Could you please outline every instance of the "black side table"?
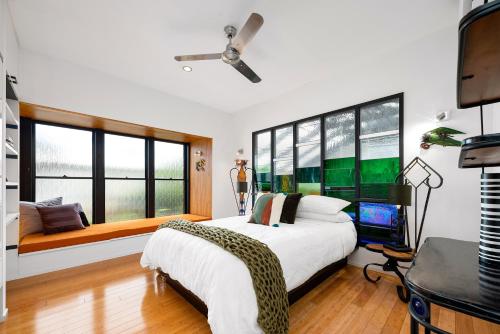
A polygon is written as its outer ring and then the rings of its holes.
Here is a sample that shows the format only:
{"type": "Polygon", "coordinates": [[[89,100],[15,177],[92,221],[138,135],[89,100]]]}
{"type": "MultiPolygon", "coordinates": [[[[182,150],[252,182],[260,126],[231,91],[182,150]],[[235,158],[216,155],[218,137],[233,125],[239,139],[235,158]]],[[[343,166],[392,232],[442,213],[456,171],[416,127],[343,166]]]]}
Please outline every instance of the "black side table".
{"type": "Polygon", "coordinates": [[[406,284],[411,294],[409,306],[409,312],[411,316],[411,334],[419,333],[419,324],[425,327],[426,334],[432,332],[442,334],[448,333],[432,325],[430,317],[430,307],[431,303],[492,322],[500,324],[500,270],[483,267],[479,265],[478,255],[479,243],[443,238],[427,238],[415,258],[405,277],[406,284]]]}

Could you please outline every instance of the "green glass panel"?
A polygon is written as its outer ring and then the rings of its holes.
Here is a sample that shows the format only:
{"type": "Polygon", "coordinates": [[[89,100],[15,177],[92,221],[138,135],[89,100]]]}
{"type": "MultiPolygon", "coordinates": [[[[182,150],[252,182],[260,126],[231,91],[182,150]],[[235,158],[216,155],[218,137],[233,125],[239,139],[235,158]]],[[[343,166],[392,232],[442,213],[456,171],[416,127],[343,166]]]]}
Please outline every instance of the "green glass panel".
{"type": "Polygon", "coordinates": [[[320,181],[320,168],[318,167],[307,167],[305,168],[298,168],[297,171],[297,182],[300,183],[319,183],[320,181]]]}
{"type": "Polygon", "coordinates": [[[298,192],[303,194],[304,195],[319,195],[320,193],[321,188],[320,183],[298,183],[297,186],[297,190],[298,192]]]}
{"type": "Polygon", "coordinates": [[[293,180],[293,175],[276,175],[274,178],[274,182],[275,192],[282,192],[287,193],[292,192],[294,191],[293,180]]]}
{"type": "Polygon", "coordinates": [[[355,187],[355,157],[348,157],[350,158],[329,159],[324,161],[325,186],[348,187],[355,187]]]}
{"type": "Polygon", "coordinates": [[[388,185],[394,183],[396,175],[399,173],[399,166],[400,160],[397,156],[396,158],[386,158],[365,160],[361,161],[360,171],[361,179],[361,197],[380,198],[387,198],[388,185]]]}
{"type": "Polygon", "coordinates": [[[321,190],[320,181],[320,167],[307,167],[305,168],[297,168],[297,180],[298,184],[297,187],[297,191],[302,193],[305,195],[316,194],[320,194],[321,190]]]}
{"type": "Polygon", "coordinates": [[[256,173],[256,185],[257,189],[255,189],[259,192],[267,192],[271,191],[271,173],[256,173]]]}

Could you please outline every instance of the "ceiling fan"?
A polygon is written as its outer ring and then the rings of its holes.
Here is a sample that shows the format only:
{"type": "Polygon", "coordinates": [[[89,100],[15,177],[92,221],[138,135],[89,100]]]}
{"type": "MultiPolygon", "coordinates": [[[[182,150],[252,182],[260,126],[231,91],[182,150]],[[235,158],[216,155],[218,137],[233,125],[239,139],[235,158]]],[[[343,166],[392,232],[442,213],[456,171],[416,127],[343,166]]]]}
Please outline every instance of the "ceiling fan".
{"type": "Polygon", "coordinates": [[[237,30],[234,26],[229,25],[225,26],[224,30],[229,41],[225,50],[221,53],[220,53],[174,56],[175,60],[180,61],[188,61],[209,60],[220,59],[227,64],[231,65],[253,83],[257,83],[261,81],[261,79],[246,63],[241,60],[240,56],[247,44],[251,41],[263,24],[263,18],[260,14],[252,13],[249,17],[244,25],[236,36],[237,30]]]}

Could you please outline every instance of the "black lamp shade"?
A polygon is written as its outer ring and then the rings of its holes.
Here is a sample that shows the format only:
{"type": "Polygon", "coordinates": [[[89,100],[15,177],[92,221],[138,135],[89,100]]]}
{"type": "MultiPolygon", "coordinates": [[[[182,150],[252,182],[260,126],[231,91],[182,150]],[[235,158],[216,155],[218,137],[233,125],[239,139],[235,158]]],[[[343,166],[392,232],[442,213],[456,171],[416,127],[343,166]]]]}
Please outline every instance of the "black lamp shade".
{"type": "Polygon", "coordinates": [[[237,182],[237,193],[247,193],[248,189],[248,183],[246,182],[237,182]]]}
{"type": "Polygon", "coordinates": [[[396,184],[392,185],[389,185],[388,194],[388,203],[405,206],[411,206],[412,200],[412,187],[409,185],[403,185],[396,184]]]}

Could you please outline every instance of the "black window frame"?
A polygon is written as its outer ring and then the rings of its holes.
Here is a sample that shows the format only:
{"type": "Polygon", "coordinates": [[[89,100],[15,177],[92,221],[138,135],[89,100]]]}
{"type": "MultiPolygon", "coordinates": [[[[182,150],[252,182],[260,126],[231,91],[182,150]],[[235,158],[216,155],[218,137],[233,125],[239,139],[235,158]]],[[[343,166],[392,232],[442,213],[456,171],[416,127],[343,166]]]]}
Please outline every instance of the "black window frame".
{"type": "MultiPolygon", "coordinates": [[[[399,168],[401,171],[404,167],[404,92],[399,93],[368,101],[331,111],[306,117],[301,119],[281,124],[252,132],[252,167],[255,171],[255,160],[257,149],[256,135],[262,133],[271,131],[272,142],[275,136],[275,130],[292,125],[294,130],[293,137],[293,146],[294,150],[293,169],[294,171],[293,186],[296,192],[297,190],[298,149],[296,145],[298,142],[298,124],[308,121],[314,120],[319,118],[321,131],[320,136],[320,194],[325,195],[324,174],[325,146],[325,118],[332,115],[345,112],[354,111],[355,119],[355,194],[356,198],[360,198],[361,188],[360,175],[361,153],[361,141],[360,137],[361,127],[361,109],[364,107],[396,99],[399,101],[399,168]]],[[[271,169],[271,189],[274,190],[274,171],[271,169]]],[[[355,207],[356,217],[359,217],[359,204],[355,203],[355,207]]],[[[271,162],[273,162],[274,156],[274,152],[272,149],[271,154],[271,162]]],[[[359,230],[359,222],[355,220],[355,225],[359,230]]],[[[256,201],[253,195],[252,204],[256,201]]],[[[358,245],[360,236],[358,232],[358,245]]],[[[275,143],[273,141],[271,148],[275,143]]]]}
{"type": "Polygon", "coordinates": [[[161,216],[157,216],[155,211],[156,207],[155,198],[155,193],[154,191],[156,187],[155,181],[184,181],[184,202],[183,200],[184,213],[189,213],[189,191],[185,191],[187,187],[189,189],[189,144],[183,143],[183,153],[184,161],[183,178],[157,178],[155,174],[155,142],[160,142],[176,144],[181,144],[178,142],[161,139],[154,139],[149,143],[149,147],[147,153],[150,156],[146,158],[150,161],[148,173],[150,177],[149,181],[149,189],[153,189],[150,199],[152,201],[152,205],[148,200],[148,210],[152,210],[151,217],[163,217],[161,216]]]}
{"type": "MultiPolygon", "coordinates": [[[[91,128],[30,119],[31,118],[21,117],[20,122],[20,146],[21,150],[20,161],[20,200],[34,202],[36,194],[36,138],[35,130],[36,124],[40,124],[78,130],[83,130],[92,132],[92,178],[93,182],[92,201],[92,218],[93,224],[97,224],[106,223],[105,210],[105,179],[122,179],[111,177],[107,178],[105,175],[105,134],[109,134],[135,138],[144,139],[145,143],[145,178],[140,180],[145,180],[146,195],[144,205],[146,218],[155,218],[154,159],[154,141],[161,141],[183,145],[184,159],[184,188],[184,213],[189,213],[190,184],[189,169],[190,143],[162,139],[151,137],[146,137],[111,131],[105,131],[101,129],[91,128]]],[[[90,179],[87,177],[68,177],[63,179],[90,179]]],[[[136,178],[122,178],[125,180],[132,180],[136,178]]]]}
{"type": "MultiPolygon", "coordinates": [[[[144,210],[144,217],[136,218],[137,219],[148,218],[149,199],[148,198],[148,184],[147,180],[148,172],[148,163],[149,165],[148,156],[148,142],[147,138],[142,137],[138,136],[106,131],[104,131],[104,141],[103,145],[104,151],[103,158],[104,156],[104,183],[105,185],[107,180],[122,181],[144,181],[144,193],[145,197],[144,210]],[[106,135],[118,136],[123,137],[144,140],[144,177],[112,177],[106,176],[106,163],[105,159],[106,145],[106,135]]],[[[106,186],[104,186],[104,194],[103,192],[104,204],[106,205],[105,197],[106,195],[106,186]]],[[[105,223],[106,221],[106,215],[104,214],[105,223]]]]}
{"type": "MultiPolygon", "coordinates": [[[[76,130],[91,132],[92,150],[92,176],[88,177],[79,177],[63,175],[64,176],[36,176],[36,124],[51,126],[55,126],[56,125],[46,122],[34,122],[32,128],[30,132],[32,136],[32,146],[31,150],[32,158],[32,177],[31,188],[33,192],[32,197],[32,201],[35,201],[36,195],[36,183],[37,179],[58,180],[89,180],[93,181],[95,177],[94,160],[94,149],[93,145],[95,134],[89,129],[70,126],[57,126],[61,128],[76,130]]],[[[94,221],[94,186],[92,183],[92,224],[94,221]]],[[[23,137],[23,133],[21,133],[21,137],[23,137]]]]}

